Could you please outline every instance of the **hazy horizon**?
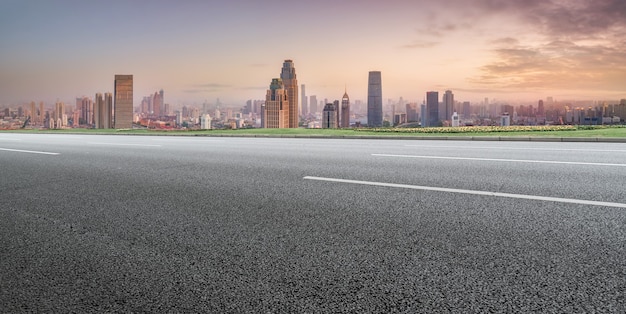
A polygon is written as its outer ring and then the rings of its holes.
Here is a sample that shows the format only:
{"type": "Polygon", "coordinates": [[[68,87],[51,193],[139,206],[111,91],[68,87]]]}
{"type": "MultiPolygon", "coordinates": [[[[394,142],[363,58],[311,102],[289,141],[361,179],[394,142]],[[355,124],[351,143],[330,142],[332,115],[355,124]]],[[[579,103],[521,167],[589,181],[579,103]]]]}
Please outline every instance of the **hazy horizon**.
{"type": "Polygon", "coordinates": [[[226,105],[242,104],[249,99],[263,99],[272,78],[278,77],[284,59],[293,59],[299,84],[306,84],[307,95],[317,95],[318,99],[340,99],[346,87],[351,99],[366,100],[368,71],[382,71],[383,99],[403,97],[407,101],[421,101],[428,90],[452,90],[457,101],[476,101],[490,99],[533,101],[551,96],[555,99],[616,100],[626,98],[626,2],[615,0],[591,1],[534,0],[526,1],[360,1],[356,2],[296,1],[285,4],[281,1],[182,1],[118,1],[96,2],[72,1],[9,1],[0,2],[0,104],[36,101],[71,101],[80,96],[92,97],[96,92],[113,92],[114,74],[133,74],[135,107],[142,98],[164,88],[166,103],[173,105],[211,103],[218,98],[226,105]]]}

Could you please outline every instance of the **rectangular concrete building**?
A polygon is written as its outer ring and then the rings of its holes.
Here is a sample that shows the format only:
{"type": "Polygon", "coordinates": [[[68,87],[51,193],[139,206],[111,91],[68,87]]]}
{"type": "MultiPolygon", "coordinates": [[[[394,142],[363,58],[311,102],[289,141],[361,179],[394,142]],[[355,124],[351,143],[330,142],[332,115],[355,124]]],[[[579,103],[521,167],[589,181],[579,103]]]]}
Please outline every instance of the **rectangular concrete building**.
{"type": "Polygon", "coordinates": [[[115,75],[115,86],[114,95],[115,99],[114,108],[114,129],[128,129],[132,128],[133,116],[133,75],[115,75]]]}

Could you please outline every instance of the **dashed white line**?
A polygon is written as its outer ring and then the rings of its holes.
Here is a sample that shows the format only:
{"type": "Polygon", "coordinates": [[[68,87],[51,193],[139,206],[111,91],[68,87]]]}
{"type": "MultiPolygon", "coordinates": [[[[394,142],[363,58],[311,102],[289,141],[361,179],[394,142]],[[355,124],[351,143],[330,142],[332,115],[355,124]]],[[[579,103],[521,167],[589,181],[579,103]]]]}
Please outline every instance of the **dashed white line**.
{"type": "Polygon", "coordinates": [[[403,145],[406,147],[431,148],[443,148],[466,149],[480,149],[503,150],[524,150],[547,151],[569,151],[592,152],[626,152],[626,150],[596,149],[569,149],[547,148],[540,148],[532,147],[534,148],[522,147],[499,147],[477,146],[445,146],[423,145],[403,145]]]}
{"type": "Polygon", "coordinates": [[[447,188],[422,186],[414,185],[387,183],[370,181],[350,180],[346,179],[330,178],[310,176],[306,176],[302,179],[309,180],[324,181],[329,182],[377,186],[399,188],[430,191],[453,193],[467,194],[511,198],[532,200],[576,204],[622,208],[626,208],[626,204],[622,203],[606,202],[586,200],[563,198],[540,196],[520,194],[503,193],[497,192],[471,190],[447,188]]]}
{"type": "Polygon", "coordinates": [[[113,143],[95,142],[87,142],[88,144],[103,145],[125,146],[131,146],[150,147],[162,147],[162,145],[150,144],[141,144],[121,143],[113,143]]]}
{"type": "Polygon", "coordinates": [[[561,161],[539,160],[530,160],[508,159],[483,158],[461,157],[437,156],[406,155],[382,154],[371,154],[372,156],[379,157],[386,157],[409,158],[434,159],[459,160],[484,161],[509,162],[532,163],[561,164],[576,165],[601,166],[626,167],[626,164],[604,163],[576,162],[561,161]]]}
{"type": "Polygon", "coordinates": [[[60,155],[60,153],[49,152],[39,151],[22,150],[16,149],[0,148],[0,151],[7,151],[11,152],[28,153],[35,154],[52,155],[60,155]]]}

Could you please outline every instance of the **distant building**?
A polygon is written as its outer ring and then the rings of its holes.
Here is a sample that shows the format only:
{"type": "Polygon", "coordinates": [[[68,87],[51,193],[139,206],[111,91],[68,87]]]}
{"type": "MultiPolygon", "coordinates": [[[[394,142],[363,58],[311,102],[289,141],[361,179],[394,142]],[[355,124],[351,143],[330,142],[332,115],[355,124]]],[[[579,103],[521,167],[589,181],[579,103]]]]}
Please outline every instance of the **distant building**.
{"type": "Polygon", "coordinates": [[[271,80],[270,89],[267,90],[265,103],[262,118],[263,128],[289,128],[289,108],[288,91],[284,88],[283,81],[278,78],[271,80]]]}
{"type": "Polygon", "coordinates": [[[340,127],[340,104],[339,100],[335,100],[333,103],[334,109],[336,113],[335,118],[336,116],[336,121],[335,125],[337,128],[340,127]]]}
{"type": "Polygon", "coordinates": [[[292,60],[285,60],[283,64],[282,70],[280,76],[287,97],[287,101],[286,103],[288,107],[284,108],[287,112],[288,115],[287,128],[297,128],[299,122],[298,89],[298,85],[294,65],[292,60]]]}
{"type": "Polygon", "coordinates": [[[114,108],[114,128],[119,129],[128,129],[132,128],[133,112],[133,75],[115,75],[115,86],[114,95],[115,99],[114,108]]]}
{"type": "Polygon", "coordinates": [[[506,113],[501,116],[500,126],[510,126],[510,117],[508,113],[506,113]]]}
{"type": "Polygon", "coordinates": [[[55,105],[55,109],[53,119],[55,124],[55,128],[61,128],[61,127],[66,125],[65,123],[64,125],[65,104],[62,102],[56,102],[55,105]]]}
{"type": "Polygon", "coordinates": [[[382,101],[382,92],[381,71],[370,71],[368,79],[368,102],[367,106],[368,126],[373,127],[381,127],[383,124],[382,101]]]}
{"type": "Polygon", "coordinates": [[[94,123],[94,106],[93,102],[90,98],[86,97],[76,98],[76,109],[80,111],[79,124],[92,126],[94,123]]]}
{"type": "Polygon", "coordinates": [[[451,117],[451,126],[454,127],[459,127],[460,123],[459,118],[459,114],[458,116],[457,112],[454,112],[452,116],[451,117]]]}
{"type": "Polygon", "coordinates": [[[305,84],[302,84],[301,87],[301,113],[304,117],[305,116],[308,114],[308,99],[306,95],[305,86],[305,84]]]}
{"type": "Polygon", "coordinates": [[[311,96],[310,97],[310,112],[313,116],[314,115],[318,113],[318,102],[316,96],[317,95],[313,95],[311,96]]]}
{"type": "Polygon", "coordinates": [[[437,91],[431,91],[427,93],[426,101],[427,121],[427,127],[434,127],[439,126],[439,100],[437,91]]]}
{"type": "Polygon", "coordinates": [[[404,106],[406,107],[407,122],[418,122],[419,116],[418,118],[417,104],[415,103],[408,103],[404,106]]]}
{"type": "Polygon", "coordinates": [[[443,98],[444,120],[450,120],[452,116],[455,111],[454,104],[454,95],[450,90],[446,90],[443,96],[443,98]]]}
{"type": "Polygon", "coordinates": [[[323,110],[322,119],[322,128],[337,128],[337,112],[334,104],[330,103],[329,103],[327,104],[326,104],[323,110]]]}
{"type": "Polygon", "coordinates": [[[113,110],[112,98],[113,98],[111,93],[105,93],[103,98],[103,94],[99,93],[95,94],[94,115],[95,129],[108,129],[112,128],[113,110]]]}
{"type": "Polygon", "coordinates": [[[407,121],[407,115],[404,113],[397,113],[399,114],[395,114],[394,117],[393,125],[395,126],[406,123],[407,121]]]}
{"type": "Polygon", "coordinates": [[[339,127],[344,128],[349,128],[350,126],[350,102],[349,97],[346,89],[342,98],[341,104],[341,108],[340,121],[339,127]]]}
{"type": "Polygon", "coordinates": [[[201,129],[207,130],[205,129],[211,129],[211,123],[212,119],[209,114],[203,114],[200,119],[201,129]]]}

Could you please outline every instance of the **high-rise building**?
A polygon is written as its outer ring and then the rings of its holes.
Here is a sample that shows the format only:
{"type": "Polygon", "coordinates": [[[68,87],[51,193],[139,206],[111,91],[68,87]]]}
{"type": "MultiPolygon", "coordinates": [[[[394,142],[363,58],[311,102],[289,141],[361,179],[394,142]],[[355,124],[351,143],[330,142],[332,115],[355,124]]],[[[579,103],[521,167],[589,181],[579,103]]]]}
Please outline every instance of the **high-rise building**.
{"type": "Polygon", "coordinates": [[[349,128],[350,126],[350,104],[349,97],[346,89],[342,98],[341,105],[340,122],[339,127],[344,128],[349,128]]]}
{"type": "Polygon", "coordinates": [[[415,103],[407,103],[405,106],[406,110],[407,122],[418,122],[418,117],[417,104],[415,103]]]}
{"type": "Polygon", "coordinates": [[[132,128],[133,114],[133,75],[115,75],[114,92],[115,101],[114,106],[114,128],[119,129],[128,129],[132,128]]]}
{"type": "Polygon", "coordinates": [[[341,107],[340,109],[340,104],[339,100],[336,100],[332,103],[335,108],[335,117],[336,119],[335,123],[335,127],[340,127],[340,113],[341,107]]]}
{"type": "Polygon", "coordinates": [[[39,106],[39,124],[43,125],[44,121],[45,113],[44,109],[44,105],[43,101],[40,101],[39,106]]]}
{"type": "Polygon", "coordinates": [[[308,113],[308,99],[306,95],[305,88],[305,84],[302,84],[301,87],[301,99],[302,105],[301,103],[302,108],[301,112],[303,116],[306,116],[308,113]]]}
{"type": "Polygon", "coordinates": [[[281,79],[276,78],[271,81],[270,87],[267,91],[265,105],[263,106],[262,123],[262,128],[289,128],[289,102],[287,92],[281,79]]]}
{"type": "Polygon", "coordinates": [[[332,103],[327,103],[329,104],[326,104],[323,110],[322,117],[322,128],[337,128],[337,114],[336,105],[332,103]]]}
{"type": "Polygon", "coordinates": [[[543,102],[543,100],[539,100],[538,103],[537,115],[542,116],[546,115],[545,114],[544,100],[543,102]]]}
{"type": "Polygon", "coordinates": [[[437,91],[431,91],[427,93],[426,101],[427,121],[427,127],[434,127],[439,126],[439,100],[437,91]]]}
{"type": "Polygon", "coordinates": [[[318,112],[318,102],[316,96],[317,95],[313,95],[311,96],[310,97],[310,112],[313,116],[314,115],[318,112]]]}
{"type": "Polygon", "coordinates": [[[381,71],[370,71],[368,79],[368,110],[367,114],[368,118],[368,126],[373,127],[381,127],[383,123],[382,104],[382,94],[381,71]]]}
{"type": "Polygon", "coordinates": [[[33,125],[38,124],[38,117],[36,109],[36,105],[34,101],[33,100],[30,104],[30,124],[33,125]]]}
{"type": "Polygon", "coordinates": [[[94,125],[94,106],[93,102],[90,98],[86,97],[76,98],[76,109],[80,111],[79,124],[88,125],[94,125]]]}
{"type": "Polygon", "coordinates": [[[105,93],[104,96],[100,93],[95,94],[94,119],[96,129],[108,129],[112,128],[112,120],[113,98],[111,93],[105,93]]]}
{"type": "Polygon", "coordinates": [[[66,124],[64,124],[65,104],[62,102],[56,102],[55,105],[55,109],[53,118],[54,120],[54,124],[56,128],[60,128],[66,124]]]}
{"type": "Polygon", "coordinates": [[[469,101],[465,101],[464,103],[463,101],[463,106],[462,115],[463,119],[470,119],[471,115],[471,106],[469,101]]]}
{"type": "Polygon", "coordinates": [[[451,120],[452,116],[455,111],[454,104],[454,95],[450,90],[446,90],[443,96],[443,103],[444,107],[443,107],[445,111],[444,112],[445,120],[451,120]]]}
{"type": "Polygon", "coordinates": [[[156,117],[160,117],[164,115],[163,104],[161,97],[161,96],[162,95],[157,92],[155,92],[152,96],[153,113],[156,117]]]}
{"type": "Polygon", "coordinates": [[[299,120],[298,91],[298,85],[294,65],[292,60],[285,60],[283,64],[282,70],[280,76],[285,91],[287,96],[288,108],[286,108],[288,112],[288,128],[297,128],[299,120]]]}

